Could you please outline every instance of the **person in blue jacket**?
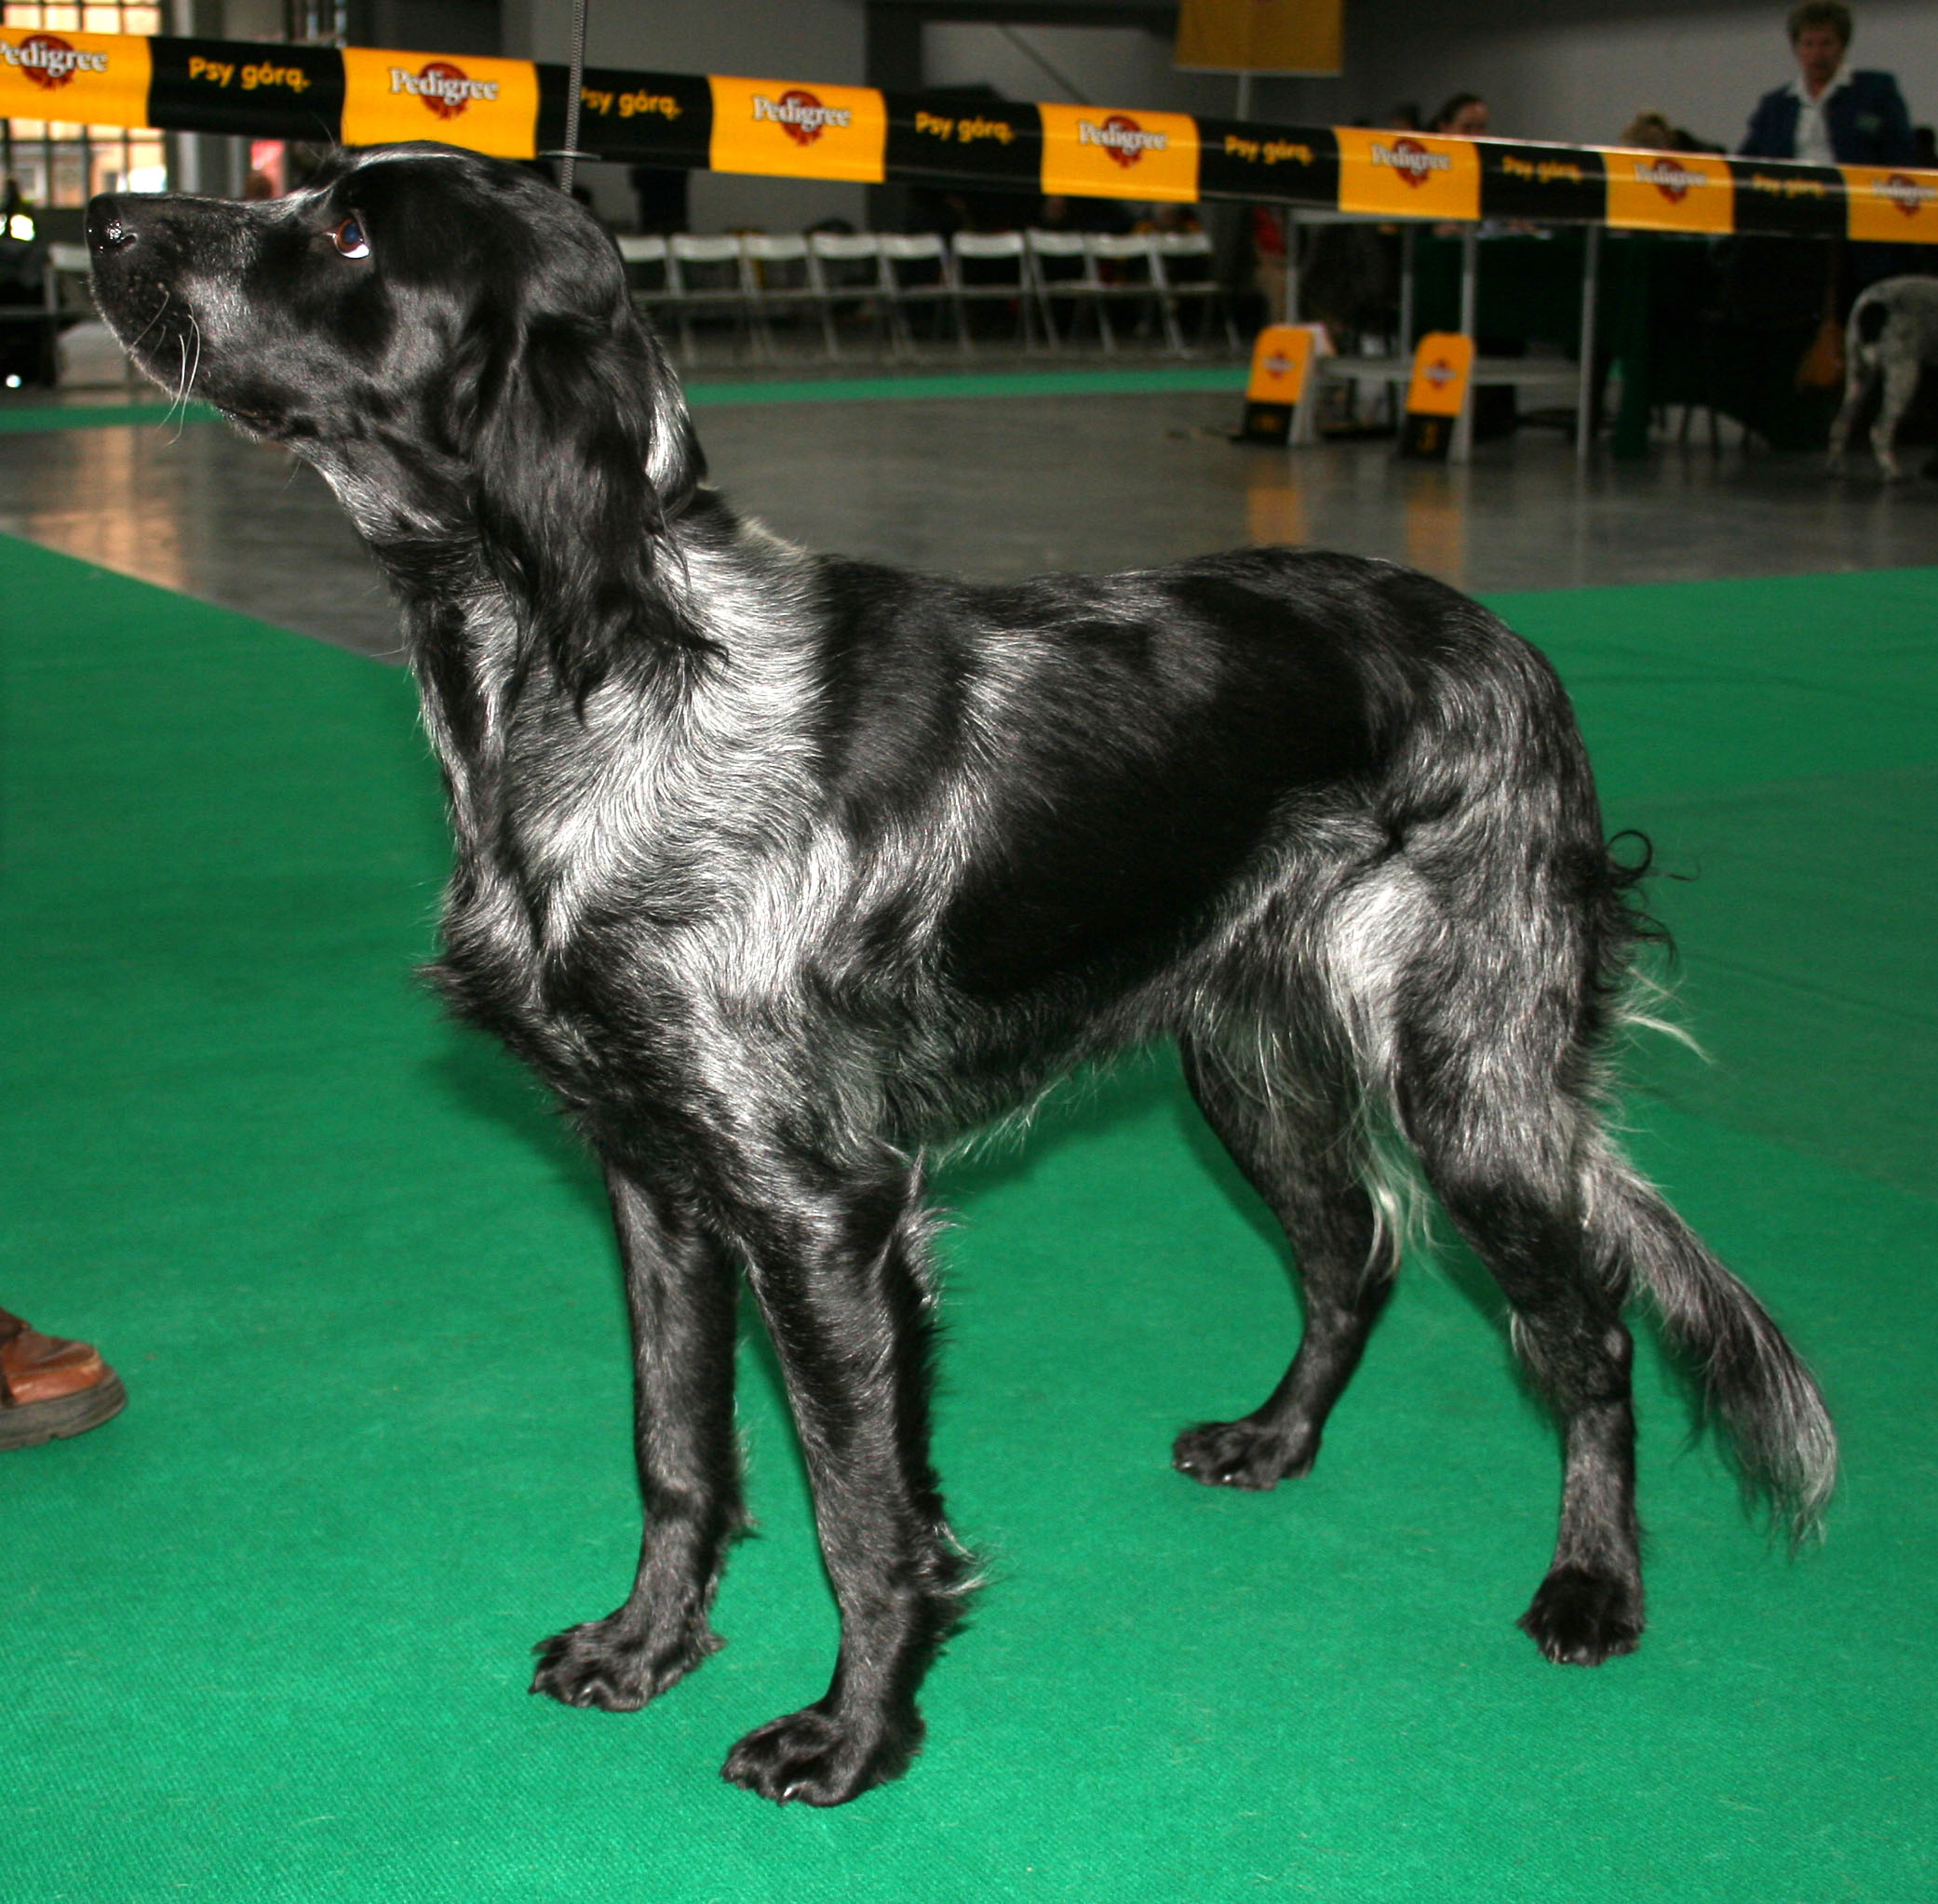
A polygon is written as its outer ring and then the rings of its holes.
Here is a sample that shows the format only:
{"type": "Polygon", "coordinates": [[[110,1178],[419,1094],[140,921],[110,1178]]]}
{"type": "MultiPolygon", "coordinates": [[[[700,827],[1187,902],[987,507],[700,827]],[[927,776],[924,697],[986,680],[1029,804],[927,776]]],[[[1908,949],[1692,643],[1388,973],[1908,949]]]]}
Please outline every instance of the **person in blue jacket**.
{"type": "MultiPolygon", "coordinates": [[[[1791,12],[1786,25],[1799,71],[1797,79],[1762,96],[1756,108],[1739,155],[1827,165],[1837,163],[1886,167],[1916,165],[1917,146],[1906,105],[1892,74],[1849,69],[1845,63],[1854,30],[1851,9],[1837,0],[1808,0],[1791,12]]],[[[1925,268],[1911,248],[1887,243],[1849,243],[1830,266],[1832,315],[1841,320],[1863,289],[1883,278],[1925,268]]]]}
{"type": "Polygon", "coordinates": [[[1799,69],[1797,78],[1762,96],[1752,115],[1740,155],[1815,163],[1904,166],[1915,163],[1916,146],[1907,109],[1894,76],[1888,73],[1848,69],[1845,62],[1854,29],[1851,10],[1837,0],[1809,0],[1790,13],[1787,29],[1799,69]]]}

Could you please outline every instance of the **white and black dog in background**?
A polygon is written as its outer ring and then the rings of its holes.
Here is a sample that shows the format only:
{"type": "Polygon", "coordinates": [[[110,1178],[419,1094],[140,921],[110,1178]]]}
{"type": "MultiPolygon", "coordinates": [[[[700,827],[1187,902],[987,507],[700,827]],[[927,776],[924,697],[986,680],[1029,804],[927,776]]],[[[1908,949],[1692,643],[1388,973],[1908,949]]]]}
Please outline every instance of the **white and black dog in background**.
{"type": "Polygon", "coordinates": [[[1647,1293],[1699,1362],[1748,1473],[1806,1525],[1832,1490],[1836,1441],[1817,1389],[1768,1316],[1615,1150],[1603,1127],[1604,1060],[1638,931],[1568,701],[1551,667],[1490,612],[1419,572],[1339,554],[1258,548],[1140,572],[985,586],[801,551],[742,518],[708,486],[678,382],[634,311],[615,248],[591,219],[530,171],[420,145],[340,154],[310,187],[276,202],[98,197],[88,218],[100,307],[144,369],[316,464],[393,581],[457,840],[436,978],[461,1014],[497,1032],[551,1086],[604,1166],[631,1307],[645,1534],[635,1588],[619,1610],[544,1643],[533,1687],[572,1705],[637,1709],[715,1650],[707,1609],[742,1512],[733,1398],[736,1280],[743,1271],[771,1333],[813,1480],[820,1542],[841,1615],[839,1659],[827,1695],[739,1741],[725,1776],[770,1798],[836,1804],[902,1771],[921,1740],[917,1686],[962,1609],[967,1573],[929,1461],[931,1292],[924,1152],[1124,1047],[1175,1039],[1196,1103],[1291,1238],[1306,1324],[1287,1375],[1252,1415],[1184,1431],[1174,1463],[1204,1483],[1260,1489],[1308,1469],[1398,1267],[1404,1201],[1379,1160],[1395,1134],[1512,1304],[1514,1341],[1563,1423],[1566,1475],[1554,1560],[1520,1622],[1549,1659],[1590,1665],[1634,1648],[1643,1626],[1626,1301],[1647,1293]]]}
{"type": "Polygon", "coordinates": [[[1846,385],[1844,397],[1829,436],[1829,463],[1834,473],[1842,467],[1849,436],[1865,402],[1877,391],[1877,409],[1870,434],[1874,452],[1884,476],[1894,481],[1905,475],[1895,456],[1896,433],[1916,395],[1925,367],[1938,368],[1938,277],[1903,276],[1884,280],[1864,290],[1853,304],[1846,328],[1846,385]]]}

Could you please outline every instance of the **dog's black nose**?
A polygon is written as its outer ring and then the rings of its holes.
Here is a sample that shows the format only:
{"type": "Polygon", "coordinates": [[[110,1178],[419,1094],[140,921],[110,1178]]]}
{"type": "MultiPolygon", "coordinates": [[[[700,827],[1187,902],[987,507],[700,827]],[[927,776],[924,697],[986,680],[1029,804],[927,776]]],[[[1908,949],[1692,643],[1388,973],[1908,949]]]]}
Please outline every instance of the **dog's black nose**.
{"type": "Polygon", "coordinates": [[[98,254],[118,249],[135,242],[137,235],[133,220],[123,196],[116,194],[101,194],[93,198],[89,204],[87,224],[87,234],[90,249],[98,254]]]}

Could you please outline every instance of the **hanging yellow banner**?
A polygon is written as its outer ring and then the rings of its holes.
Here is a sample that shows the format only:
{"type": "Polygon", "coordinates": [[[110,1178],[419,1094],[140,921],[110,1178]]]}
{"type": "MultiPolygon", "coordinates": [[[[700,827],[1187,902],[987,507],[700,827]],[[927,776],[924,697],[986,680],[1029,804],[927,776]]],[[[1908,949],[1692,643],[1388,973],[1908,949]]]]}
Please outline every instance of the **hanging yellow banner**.
{"type": "Polygon", "coordinates": [[[1853,240],[1931,243],[1938,242],[1938,174],[1913,172],[1907,169],[1846,166],[1841,168],[1847,194],[1847,234],[1853,240]]]}
{"type": "Polygon", "coordinates": [[[832,179],[872,183],[883,181],[888,120],[882,94],[871,88],[711,76],[712,119],[709,163],[714,169],[734,173],[832,179]]]}
{"type": "Polygon", "coordinates": [[[1199,197],[1197,123],[1188,114],[1044,103],[1038,107],[1043,128],[1042,189],[1045,194],[1124,197],[1192,203],[1199,197]]]}
{"type": "Polygon", "coordinates": [[[341,49],[346,87],[342,123],[343,142],[352,146],[430,139],[504,157],[532,157],[535,152],[538,91],[536,68],[529,62],[468,56],[447,56],[348,47],[341,49]]]}
{"type": "Polygon", "coordinates": [[[1479,218],[1481,168],[1476,150],[1470,141],[1361,128],[1336,127],[1339,157],[1339,204],[1341,210],[1406,217],[1471,221],[1479,218]]]}
{"type": "Polygon", "coordinates": [[[1187,69],[1323,75],[1339,74],[1342,67],[1342,0],[1182,0],[1173,64],[1187,69]]]}
{"type": "Polygon", "coordinates": [[[1608,224],[1620,228],[1673,230],[1727,234],[1734,229],[1734,189],[1732,174],[1724,159],[1706,155],[1622,151],[1607,153],[1608,224]]]}
{"type": "Polygon", "coordinates": [[[0,31],[0,116],[76,124],[142,127],[147,122],[151,60],[148,41],[140,36],[95,34],[12,28],[0,31]]]}

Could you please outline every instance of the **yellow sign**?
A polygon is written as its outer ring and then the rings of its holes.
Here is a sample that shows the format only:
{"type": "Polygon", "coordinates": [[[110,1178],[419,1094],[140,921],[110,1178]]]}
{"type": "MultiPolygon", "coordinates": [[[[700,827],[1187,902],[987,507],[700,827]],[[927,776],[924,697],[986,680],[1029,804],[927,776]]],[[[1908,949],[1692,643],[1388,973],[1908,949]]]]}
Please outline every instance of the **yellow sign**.
{"type": "Polygon", "coordinates": [[[1938,172],[1847,166],[1841,168],[1847,193],[1848,236],[1855,240],[1938,244],[1938,172]]]}
{"type": "Polygon", "coordinates": [[[1187,69],[1335,75],[1342,67],[1341,0],[1182,0],[1173,64],[1187,69]]]}
{"type": "Polygon", "coordinates": [[[1197,124],[1189,114],[1043,103],[1038,107],[1043,129],[1042,189],[1045,194],[1124,197],[1192,203],[1199,197],[1197,124]]]}
{"type": "Polygon", "coordinates": [[[1246,401],[1296,407],[1301,400],[1314,342],[1311,329],[1295,325],[1272,325],[1260,331],[1254,349],[1246,392],[1246,401]]]}
{"type": "Polygon", "coordinates": [[[343,47],[346,91],[342,119],[343,141],[351,146],[431,139],[505,157],[531,157],[535,152],[538,86],[535,67],[525,61],[343,47]]]}
{"type": "Polygon", "coordinates": [[[1379,213],[1391,216],[1470,221],[1479,218],[1481,169],[1477,152],[1470,141],[1342,127],[1336,129],[1339,156],[1339,207],[1343,211],[1379,213]]]}
{"type": "Polygon", "coordinates": [[[0,31],[0,117],[140,127],[147,123],[151,60],[147,39],[139,36],[96,34],[14,28],[0,31]]]}
{"type": "Polygon", "coordinates": [[[709,162],[712,169],[739,173],[881,182],[883,178],[888,118],[882,94],[870,88],[709,76],[713,108],[709,162]]]}
{"type": "Polygon", "coordinates": [[[1459,415],[1464,402],[1474,357],[1474,341],[1460,333],[1429,332],[1420,339],[1406,405],[1408,414],[1450,417],[1459,415]]]}
{"type": "Polygon", "coordinates": [[[1670,230],[1727,234],[1733,230],[1733,181],[1728,164],[1718,156],[1623,150],[1606,153],[1608,224],[1617,228],[1670,230]]]}

